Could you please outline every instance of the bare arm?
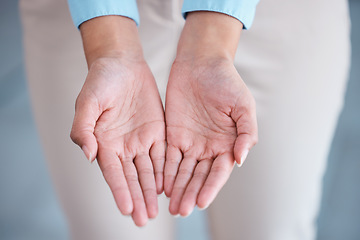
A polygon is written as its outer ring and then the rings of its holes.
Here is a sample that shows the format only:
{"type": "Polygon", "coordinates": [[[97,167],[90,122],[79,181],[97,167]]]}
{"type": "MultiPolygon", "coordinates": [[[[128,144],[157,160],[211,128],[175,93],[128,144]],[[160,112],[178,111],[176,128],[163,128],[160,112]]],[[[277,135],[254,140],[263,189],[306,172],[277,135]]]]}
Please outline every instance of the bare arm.
{"type": "Polygon", "coordinates": [[[224,14],[212,12],[193,12],[188,14],[185,26],[179,41],[177,56],[172,67],[167,90],[166,105],[167,141],[168,145],[165,168],[165,192],[167,196],[171,197],[169,209],[172,214],[189,215],[196,205],[205,209],[214,199],[229,177],[235,162],[242,165],[250,148],[257,143],[257,130],[255,102],[250,92],[233,65],[233,61],[242,28],[241,22],[236,19],[224,14]]]}
{"type": "Polygon", "coordinates": [[[165,143],[165,133],[164,112],[154,79],[143,57],[137,30],[135,23],[129,18],[118,16],[105,16],[92,19],[84,23],[80,27],[84,48],[89,70],[88,75],[76,101],[75,114],[71,135],[72,140],[81,147],[88,159],[92,161],[96,158],[106,180],[113,194],[120,211],[125,215],[131,215],[136,225],[144,226],[149,218],[153,218],[158,214],[157,193],[161,194],[163,187],[163,174],[165,143]]]}

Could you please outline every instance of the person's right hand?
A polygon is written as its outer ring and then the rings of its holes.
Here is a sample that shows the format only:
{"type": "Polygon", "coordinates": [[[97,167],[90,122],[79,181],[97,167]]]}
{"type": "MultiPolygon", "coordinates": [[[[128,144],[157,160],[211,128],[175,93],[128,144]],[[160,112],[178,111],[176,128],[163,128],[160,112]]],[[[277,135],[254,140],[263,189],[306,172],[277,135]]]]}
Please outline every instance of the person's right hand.
{"type": "MultiPolygon", "coordinates": [[[[99,49],[92,44],[98,44],[97,37],[100,33],[100,38],[110,41],[104,32],[107,27],[115,32],[113,24],[119,24],[119,18],[122,25],[120,29],[126,38],[130,39],[131,34],[137,35],[135,23],[131,20],[117,16],[98,17],[85,23],[81,26],[85,50],[89,67],[89,72],[85,82],[76,102],[76,108],[71,137],[73,141],[81,147],[88,159],[92,161],[96,158],[118,206],[122,214],[131,215],[136,225],[141,226],[145,225],[148,219],[156,217],[158,212],[157,197],[163,190],[163,172],[165,148],[165,132],[164,113],[162,105],[154,79],[147,65],[143,59],[141,51],[137,54],[124,52],[107,52],[99,57],[99,49]]],[[[138,43],[136,39],[126,43],[131,45],[125,49],[135,49],[131,44],[138,43]]]]}

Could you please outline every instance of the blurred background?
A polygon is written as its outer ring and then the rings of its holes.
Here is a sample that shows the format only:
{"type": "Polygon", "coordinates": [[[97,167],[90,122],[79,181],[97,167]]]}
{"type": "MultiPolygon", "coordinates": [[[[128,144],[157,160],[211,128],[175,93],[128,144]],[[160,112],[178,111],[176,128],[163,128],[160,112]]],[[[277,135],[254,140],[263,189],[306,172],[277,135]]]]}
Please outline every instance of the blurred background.
{"type": "MultiPolygon", "coordinates": [[[[47,240],[68,239],[68,232],[66,223],[53,191],[31,112],[24,71],[23,53],[21,35],[21,28],[18,10],[18,0],[0,0],[0,164],[0,240],[47,240]]],[[[350,0],[350,9],[352,24],[352,65],[344,108],[339,121],[329,157],[328,169],[324,178],[323,197],[318,223],[319,230],[317,240],[360,240],[360,234],[360,99],[360,0],[350,0]]],[[[189,218],[178,220],[177,240],[191,239],[204,240],[209,239],[204,213],[195,211],[189,218]]]]}

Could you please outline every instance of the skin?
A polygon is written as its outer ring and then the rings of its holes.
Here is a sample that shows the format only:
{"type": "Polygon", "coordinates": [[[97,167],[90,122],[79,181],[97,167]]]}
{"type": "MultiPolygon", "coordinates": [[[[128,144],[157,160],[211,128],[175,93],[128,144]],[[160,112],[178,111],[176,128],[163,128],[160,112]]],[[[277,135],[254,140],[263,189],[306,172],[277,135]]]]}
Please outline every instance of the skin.
{"type": "Polygon", "coordinates": [[[205,208],[209,206],[229,177],[234,165],[235,159],[238,164],[242,164],[246,157],[248,150],[257,143],[257,129],[255,109],[255,102],[248,89],[233,65],[233,60],[240,35],[242,25],[238,20],[223,14],[211,12],[195,12],[188,15],[178,46],[177,57],[172,67],[167,88],[166,105],[167,151],[165,169],[165,193],[170,199],[169,212],[174,215],[188,216],[193,210],[196,205],[200,208],[205,208]]]}
{"type": "Polygon", "coordinates": [[[163,192],[163,172],[165,157],[165,126],[163,109],[154,78],[142,56],[142,52],[135,23],[128,18],[117,16],[96,18],[81,25],[80,29],[82,37],[89,70],[88,75],[76,101],[75,114],[71,135],[72,140],[80,146],[89,160],[93,161],[96,157],[102,172],[112,192],[118,207],[122,214],[131,215],[136,226],[144,226],[149,218],[155,218],[158,212],[157,193],[163,192]]]}
{"type": "Polygon", "coordinates": [[[224,14],[209,12],[194,12],[189,14],[179,42],[177,55],[172,68],[167,89],[165,115],[154,79],[144,59],[135,23],[129,18],[118,16],[108,16],[91,19],[80,26],[89,72],[82,89],[76,101],[75,114],[71,136],[72,140],[81,147],[88,159],[92,161],[96,158],[121,213],[125,215],[131,215],[136,226],[144,226],[149,218],[155,218],[158,212],[157,195],[164,191],[170,199],[169,210],[171,214],[189,215],[195,206],[205,208],[212,202],[229,177],[235,162],[243,164],[248,151],[257,141],[257,130],[254,99],[232,64],[242,27],[238,20],[224,14]]]}

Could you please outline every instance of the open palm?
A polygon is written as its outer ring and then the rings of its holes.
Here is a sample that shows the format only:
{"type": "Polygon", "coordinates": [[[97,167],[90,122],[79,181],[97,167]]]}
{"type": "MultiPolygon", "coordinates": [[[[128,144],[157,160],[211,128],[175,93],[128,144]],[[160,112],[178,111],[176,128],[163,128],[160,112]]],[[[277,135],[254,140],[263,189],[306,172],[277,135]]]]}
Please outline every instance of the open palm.
{"type": "Polygon", "coordinates": [[[254,99],[231,62],[219,60],[215,61],[197,62],[175,62],[172,68],[167,89],[165,114],[166,118],[167,140],[167,148],[165,168],[165,181],[164,186],[165,194],[171,198],[169,209],[171,214],[189,215],[197,204],[201,209],[207,207],[214,199],[229,177],[235,162],[242,163],[248,151],[257,141],[257,129],[254,99]]]}
{"type": "Polygon", "coordinates": [[[163,185],[163,171],[165,155],[165,133],[164,112],[154,79],[145,62],[134,62],[117,59],[103,59],[94,63],[90,68],[88,76],[76,102],[76,111],[71,136],[74,142],[80,146],[91,162],[96,157],[105,178],[113,194],[120,211],[125,215],[131,214],[136,225],[143,226],[149,218],[153,218],[158,214],[157,193],[162,193],[163,185]]]}

